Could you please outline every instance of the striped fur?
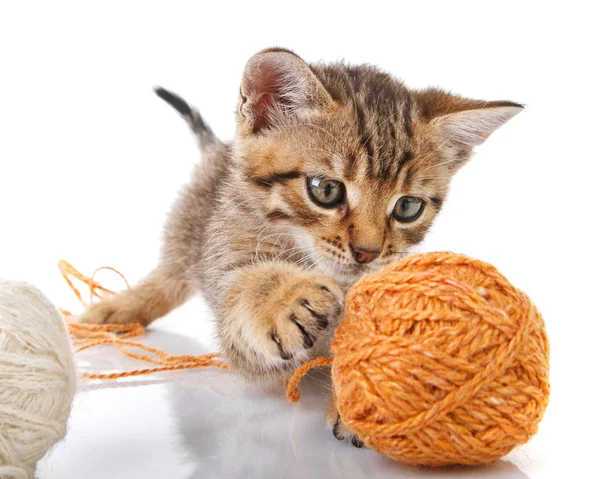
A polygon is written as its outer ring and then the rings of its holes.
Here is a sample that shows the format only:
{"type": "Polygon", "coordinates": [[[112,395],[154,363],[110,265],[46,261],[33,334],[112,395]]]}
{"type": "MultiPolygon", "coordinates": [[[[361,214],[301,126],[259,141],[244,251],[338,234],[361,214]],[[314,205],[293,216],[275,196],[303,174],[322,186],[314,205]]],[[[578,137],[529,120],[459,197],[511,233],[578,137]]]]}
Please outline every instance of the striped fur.
{"type": "Polygon", "coordinates": [[[229,144],[218,140],[197,111],[176,95],[161,88],[156,93],[185,118],[202,147],[203,157],[172,210],[165,228],[165,236],[160,265],[134,289],[90,308],[81,320],[91,323],[138,321],[147,324],[184,302],[193,292],[202,291],[215,314],[222,351],[237,370],[250,378],[279,380],[304,361],[328,350],[329,340],[341,313],[343,290],[367,272],[374,271],[406,255],[412,246],[421,242],[443,204],[452,175],[466,162],[474,147],[523,107],[511,102],[488,102],[465,99],[437,89],[414,91],[390,75],[370,65],[308,64],[287,49],[268,49],[250,58],[242,78],[235,139],[229,144]],[[328,209],[313,203],[306,188],[308,177],[320,177],[343,182],[346,193],[344,202],[328,209]],[[422,199],[425,209],[415,221],[403,224],[391,216],[396,201],[405,194],[422,199]],[[371,253],[372,262],[359,262],[356,249],[371,253]]]}

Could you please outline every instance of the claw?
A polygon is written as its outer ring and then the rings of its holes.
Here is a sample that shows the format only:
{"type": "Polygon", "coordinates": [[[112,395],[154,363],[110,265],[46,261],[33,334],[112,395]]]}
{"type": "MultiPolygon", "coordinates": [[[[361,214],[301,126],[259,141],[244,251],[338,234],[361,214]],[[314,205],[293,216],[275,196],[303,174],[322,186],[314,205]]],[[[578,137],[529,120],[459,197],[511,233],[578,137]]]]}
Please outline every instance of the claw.
{"type": "Polygon", "coordinates": [[[363,448],[364,446],[364,442],[360,440],[357,436],[353,436],[351,440],[352,445],[356,447],[357,448],[363,448]]]}
{"type": "Polygon", "coordinates": [[[294,314],[290,314],[290,318],[296,325],[300,330],[303,336],[304,342],[304,346],[307,350],[308,349],[312,348],[314,345],[314,338],[310,335],[302,324],[294,314]]]}
{"type": "Polygon", "coordinates": [[[293,356],[289,353],[285,352],[282,346],[281,342],[279,338],[273,330],[271,333],[271,339],[277,344],[281,358],[285,360],[290,360],[293,356]]]}
{"type": "Polygon", "coordinates": [[[340,422],[339,416],[334,426],[333,427],[332,431],[335,438],[341,441],[344,440],[344,439],[343,435],[339,432],[340,422]]]}
{"type": "MultiPolygon", "coordinates": [[[[306,299],[301,299],[300,304],[306,308],[316,320],[318,327],[322,330],[326,329],[329,323],[327,316],[319,313],[314,309],[306,299]]],[[[329,291],[327,288],[323,286],[327,291],[329,291]]]]}

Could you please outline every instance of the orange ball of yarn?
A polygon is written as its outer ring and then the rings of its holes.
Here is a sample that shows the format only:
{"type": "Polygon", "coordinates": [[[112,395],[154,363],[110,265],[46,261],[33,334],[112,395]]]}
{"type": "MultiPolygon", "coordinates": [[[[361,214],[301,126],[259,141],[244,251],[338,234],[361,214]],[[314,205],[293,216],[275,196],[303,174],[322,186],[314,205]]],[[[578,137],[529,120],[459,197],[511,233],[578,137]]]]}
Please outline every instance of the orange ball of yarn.
{"type": "Polygon", "coordinates": [[[334,338],[332,374],[339,412],[345,423],[371,448],[405,464],[435,466],[488,463],[502,457],[518,445],[526,442],[536,431],[549,400],[549,348],[542,318],[527,296],[515,288],[491,265],[454,253],[430,253],[412,256],[377,273],[365,277],[349,290],[346,300],[346,315],[334,338]]]}

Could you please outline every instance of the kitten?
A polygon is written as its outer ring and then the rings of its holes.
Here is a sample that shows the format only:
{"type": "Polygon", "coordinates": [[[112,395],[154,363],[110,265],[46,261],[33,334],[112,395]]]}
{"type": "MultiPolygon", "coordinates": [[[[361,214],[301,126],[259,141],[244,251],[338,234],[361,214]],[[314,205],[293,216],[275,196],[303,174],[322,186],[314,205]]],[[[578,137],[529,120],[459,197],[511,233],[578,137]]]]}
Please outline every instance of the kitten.
{"type": "MultiPolygon", "coordinates": [[[[187,119],[199,142],[204,156],[173,208],[166,224],[160,264],[137,287],[88,308],[80,320],[92,324],[137,322],[147,325],[183,303],[195,292],[202,291],[215,314],[221,350],[234,369],[251,379],[281,381],[303,362],[328,351],[330,340],[343,310],[344,290],[366,273],[375,271],[407,254],[411,247],[421,242],[443,204],[452,175],[469,159],[472,149],[524,107],[512,102],[471,100],[436,89],[411,90],[391,76],[369,65],[309,64],[287,49],[267,49],[249,58],[242,77],[235,139],[230,144],[218,140],[199,114],[173,93],[158,88],[157,93],[187,119]]],[[[340,421],[333,400],[328,415],[335,436],[362,445],[340,421]]]]}

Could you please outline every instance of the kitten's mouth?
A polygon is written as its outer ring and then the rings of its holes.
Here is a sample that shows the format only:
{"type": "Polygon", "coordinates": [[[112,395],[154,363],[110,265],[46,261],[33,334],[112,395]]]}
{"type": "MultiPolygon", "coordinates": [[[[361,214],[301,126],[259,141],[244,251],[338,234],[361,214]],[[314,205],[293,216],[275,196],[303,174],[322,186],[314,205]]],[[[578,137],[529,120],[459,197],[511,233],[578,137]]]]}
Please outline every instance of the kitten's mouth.
{"type": "Polygon", "coordinates": [[[327,275],[338,282],[345,285],[351,285],[367,273],[374,270],[373,264],[362,264],[340,261],[339,255],[333,254],[324,247],[316,248],[314,240],[303,231],[298,229],[295,232],[296,240],[301,248],[307,256],[311,258],[311,263],[327,275]],[[326,251],[318,251],[318,249],[324,250],[326,251]]]}
{"type": "Polygon", "coordinates": [[[339,264],[337,266],[336,264],[336,269],[345,274],[352,275],[358,275],[362,274],[368,269],[364,266],[356,264],[357,265],[339,264]]]}
{"type": "Polygon", "coordinates": [[[327,262],[319,262],[319,266],[323,271],[334,279],[341,283],[348,284],[352,284],[365,274],[370,271],[369,267],[365,265],[355,264],[333,263],[325,261],[327,262]]]}

